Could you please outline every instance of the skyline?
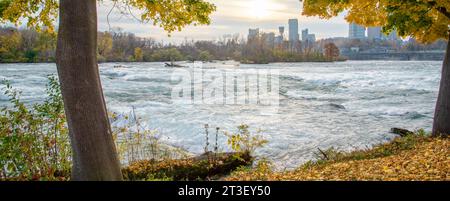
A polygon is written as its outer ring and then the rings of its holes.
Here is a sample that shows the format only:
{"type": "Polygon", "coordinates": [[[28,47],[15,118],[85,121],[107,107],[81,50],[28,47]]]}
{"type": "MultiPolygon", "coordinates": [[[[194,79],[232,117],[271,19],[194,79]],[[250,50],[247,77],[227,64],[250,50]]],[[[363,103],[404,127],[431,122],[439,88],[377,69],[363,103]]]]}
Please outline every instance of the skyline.
{"type": "MultiPolygon", "coordinates": [[[[133,33],[141,37],[151,37],[157,40],[166,43],[179,43],[186,39],[203,40],[216,40],[227,34],[240,34],[242,38],[246,36],[250,28],[258,28],[265,32],[273,32],[277,33],[279,25],[288,28],[288,19],[297,18],[299,22],[299,30],[308,29],[316,34],[317,39],[336,37],[347,37],[348,33],[348,24],[345,20],[343,15],[327,20],[323,20],[316,17],[307,17],[301,15],[302,3],[297,0],[287,0],[283,1],[277,0],[251,0],[247,1],[233,0],[220,0],[216,1],[208,0],[216,5],[217,9],[211,16],[211,24],[199,26],[187,26],[180,32],[175,32],[171,33],[171,37],[161,28],[150,23],[143,24],[130,15],[125,16],[119,13],[118,9],[113,10],[109,18],[111,28],[120,27],[124,31],[133,33]]],[[[100,31],[106,31],[110,29],[107,22],[107,15],[113,5],[111,1],[107,0],[98,4],[98,26],[100,31]]],[[[138,15],[139,11],[133,11],[134,15],[138,15]]]]}

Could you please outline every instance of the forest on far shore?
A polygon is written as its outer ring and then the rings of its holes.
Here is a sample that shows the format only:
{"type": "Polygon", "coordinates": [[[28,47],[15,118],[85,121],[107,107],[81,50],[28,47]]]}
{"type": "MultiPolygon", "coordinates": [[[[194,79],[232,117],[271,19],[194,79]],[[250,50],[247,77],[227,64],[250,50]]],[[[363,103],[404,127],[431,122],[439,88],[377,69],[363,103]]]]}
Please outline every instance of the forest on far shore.
{"type": "MultiPolygon", "coordinates": [[[[179,44],[164,44],[152,38],[145,38],[117,29],[119,30],[108,32],[98,32],[97,51],[97,55],[99,62],[145,62],[178,61],[186,60],[193,61],[232,60],[240,61],[246,63],[292,62],[311,61],[329,61],[342,60],[339,55],[339,49],[332,43],[326,44],[320,49],[310,46],[303,45],[299,43],[294,46],[287,41],[282,44],[270,44],[263,34],[250,40],[244,39],[238,35],[213,41],[200,41],[186,40],[179,44]]],[[[0,63],[14,63],[25,62],[29,63],[44,62],[54,62],[57,37],[55,33],[40,32],[30,29],[19,29],[8,27],[2,27],[0,30],[0,63]]]]}

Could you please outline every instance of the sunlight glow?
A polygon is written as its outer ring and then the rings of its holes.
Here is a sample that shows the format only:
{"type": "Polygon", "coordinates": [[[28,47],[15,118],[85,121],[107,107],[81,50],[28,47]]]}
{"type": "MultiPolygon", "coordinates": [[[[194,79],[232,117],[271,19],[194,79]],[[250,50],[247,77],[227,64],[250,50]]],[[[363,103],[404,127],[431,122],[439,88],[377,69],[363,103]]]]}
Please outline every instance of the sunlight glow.
{"type": "Polygon", "coordinates": [[[269,5],[268,0],[252,0],[249,6],[250,8],[250,14],[254,17],[259,18],[263,18],[269,15],[269,5]]]}

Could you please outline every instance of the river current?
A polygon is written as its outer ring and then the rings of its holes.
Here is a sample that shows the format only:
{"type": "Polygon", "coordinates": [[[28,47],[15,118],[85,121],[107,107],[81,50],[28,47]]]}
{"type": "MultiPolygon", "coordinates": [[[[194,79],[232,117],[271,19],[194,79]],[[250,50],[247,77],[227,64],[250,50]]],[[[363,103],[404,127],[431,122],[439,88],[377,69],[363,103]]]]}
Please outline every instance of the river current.
{"type": "MultiPolygon", "coordinates": [[[[438,89],[442,62],[432,61],[348,61],[333,63],[278,63],[262,65],[242,64],[238,66],[221,62],[204,64],[207,70],[255,70],[276,69],[279,73],[279,103],[277,114],[269,115],[260,112],[265,109],[256,104],[239,105],[227,104],[200,104],[192,105],[179,103],[171,99],[174,82],[172,78],[174,69],[165,67],[163,63],[103,63],[99,65],[107,106],[110,111],[128,114],[133,108],[149,128],[157,129],[163,142],[184,148],[193,153],[202,153],[205,143],[204,124],[209,124],[210,133],[215,133],[214,128],[219,126],[221,131],[235,131],[239,124],[248,124],[252,132],[261,129],[261,134],[270,142],[264,147],[256,151],[258,155],[270,159],[280,168],[291,168],[313,158],[317,148],[325,149],[332,147],[343,150],[349,150],[366,147],[389,140],[395,136],[389,132],[392,127],[406,128],[412,130],[422,128],[430,131],[438,89]]],[[[45,99],[45,87],[47,80],[47,75],[56,73],[56,64],[0,64],[0,79],[10,80],[14,88],[22,91],[21,99],[31,103],[45,99]]],[[[225,135],[219,135],[220,150],[228,150],[225,135]]],[[[6,95],[0,94],[0,106],[8,104],[6,95]]],[[[214,144],[214,134],[210,136],[210,144],[214,144]]]]}

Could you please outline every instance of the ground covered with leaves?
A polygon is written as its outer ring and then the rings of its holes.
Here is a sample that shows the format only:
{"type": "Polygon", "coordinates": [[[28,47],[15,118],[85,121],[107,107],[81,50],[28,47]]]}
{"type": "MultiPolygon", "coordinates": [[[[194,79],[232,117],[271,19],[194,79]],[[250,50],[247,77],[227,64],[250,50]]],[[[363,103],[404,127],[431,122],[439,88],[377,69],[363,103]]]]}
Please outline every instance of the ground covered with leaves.
{"type": "Polygon", "coordinates": [[[152,181],[158,181],[165,180],[169,181],[173,180],[177,181],[182,180],[212,180],[215,178],[228,174],[239,167],[251,165],[253,159],[248,152],[242,153],[217,153],[209,152],[193,158],[183,159],[172,159],[160,161],[150,160],[143,160],[135,162],[122,169],[125,180],[152,181]]]}
{"type": "Polygon", "coordinates": [[[385,181],[438,180],[450,180],[450,138],[433,137],[427,136],[422,131],[415,134],[400,138],[396,138],[391,142],[374,146],[373,148],[365,150],[359,150],[348,153],[336,151],[332,149],[324,151],[319,151],[320,159],[315,161],[309,162],[293,171],[275,172],[270,169],[270,165],[262,163],[251,169],[245,169],[235,172],[230,176],[224,179],[233,181],[244,180],[352,180],[380,180],[385,181]]]}

